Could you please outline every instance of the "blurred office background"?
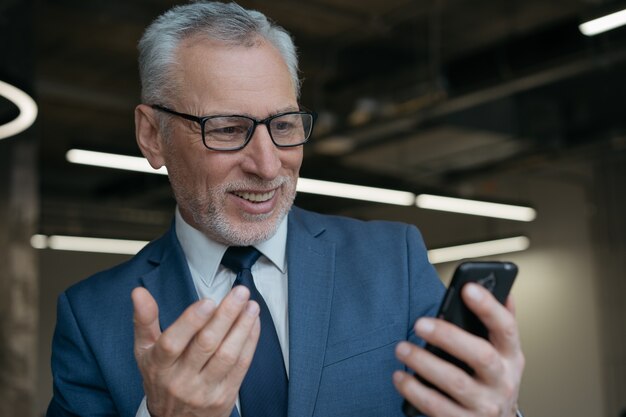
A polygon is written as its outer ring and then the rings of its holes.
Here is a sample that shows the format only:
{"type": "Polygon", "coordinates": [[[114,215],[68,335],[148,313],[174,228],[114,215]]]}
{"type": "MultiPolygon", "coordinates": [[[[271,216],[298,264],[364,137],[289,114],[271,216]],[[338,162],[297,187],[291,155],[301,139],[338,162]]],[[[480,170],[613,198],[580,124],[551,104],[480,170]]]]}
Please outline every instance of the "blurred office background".
{"type": "MultiPolygon", "coordinates": [[[[320,113],[314,137],[306,147],[302,178],[405,191],[408,203],[377,202],[300,192],[296,204],[308,209],[369,219],[399,220],[417,225],[432,249],[523,236],[523,250],[481,258],[511,260],[521,267],[514,291],[527,365],[519,402],[528,416],[618,417],[626,404],[626,26],[589,37],[580,32],[580,23],[626,8],[626,3],[606,0],[245,0],[240,4],[265,12],[293,34],[298,45],[304,82],[301,104],[320,113]],[[414,197],[426,194],[533,207],[537,217],[523,221],[417,208],[414,197]]],[[[31,95],[39,108],[35,125],[0,142],[0,416],[37,416],[43,413],[51,395],[49,360],[57,293],[94,272],[128,259],[130,255],[92,252],[54,249],[55,235],[148,241],[168,228],[174,205],[165,176],[70,162],[71,149],[140,157],[134,138],[133,108],[140,101],[135,46],[146,24],[177,1],[168,0],[0,0],[0,79],[31,95]]],[[[21,112],[1,91],[0,124],[13,120],[21,112]]],[[[458,261],[436,261],[442,280],[447,281],[458,261]]]]}

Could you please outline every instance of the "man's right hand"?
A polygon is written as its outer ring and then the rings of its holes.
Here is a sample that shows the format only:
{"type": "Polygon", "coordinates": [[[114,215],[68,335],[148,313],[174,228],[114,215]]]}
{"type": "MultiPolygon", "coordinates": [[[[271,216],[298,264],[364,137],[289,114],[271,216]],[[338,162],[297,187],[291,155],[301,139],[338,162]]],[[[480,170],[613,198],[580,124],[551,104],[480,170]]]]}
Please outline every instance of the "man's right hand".
{"type": "Polygon", "coordinates": [[[157,303],[146,289],[140,287],[133,290],[132,297],[134,308],[135,355],[143,380],[148,410],[153,417],[183,416],[224,417],[230,416],[238,394],[239,388],[252,360],[260,332],[259,307],[256,302],[249,300],[249,292],[243,285],[233,288],[217,308],[212,300],[201,300],[188,307],[178,319],[162,333],[160,329],[157,303]]]}

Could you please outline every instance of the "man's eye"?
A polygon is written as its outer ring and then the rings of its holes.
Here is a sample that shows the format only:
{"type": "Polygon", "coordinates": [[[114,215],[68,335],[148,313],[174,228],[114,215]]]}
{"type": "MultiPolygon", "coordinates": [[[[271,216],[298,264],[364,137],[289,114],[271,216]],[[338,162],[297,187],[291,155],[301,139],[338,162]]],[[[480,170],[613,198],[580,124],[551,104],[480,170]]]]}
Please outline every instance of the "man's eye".
{"type": "Polygon", "coordinates": [[[206,130],[206,134],[211,137],[217,139],[222,140],[226,140],[234,138],[239,138],[247,135],[247,127],[239,125],[227,125],[223,126],[211,126],[211,129],[206,130]]]}
{"type": "Polygon", "coordinates": [[[293,127],[294,127],[292,123],[284,121],[282,121],[275,124],[274,123],[273,129],[279,131],[287,131],[293,129],[293,127]]]}
{"type": "Polygon", "coordinates": [[[215,133],[222,134],[238,134],[242,132],[243,131],[241,127],[233,126],[229,126],[220,128],[214,130],[215,133]]]}

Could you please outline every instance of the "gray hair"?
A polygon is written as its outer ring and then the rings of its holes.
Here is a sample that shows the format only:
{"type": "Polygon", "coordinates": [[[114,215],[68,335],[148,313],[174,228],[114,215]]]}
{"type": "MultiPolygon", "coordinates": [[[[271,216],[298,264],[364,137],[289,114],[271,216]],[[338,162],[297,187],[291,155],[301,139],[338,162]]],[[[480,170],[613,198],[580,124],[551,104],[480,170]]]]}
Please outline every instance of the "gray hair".
{"type": "Polygon", "coordinates": [[[142,87],[142,99],[143,103],[158,104],[165,98],[171,97],[177,89],[175,84],[177,79],[173,74],[177,61],[176,57],[177,49],[183,40],[196,36],[200,36],[238,46],[253,46],[261,37],[277,48],[285,62],[291,75],[297,98],[300,93],[300,80],[298,76],[298,60],[294,43],[288,32],[268,19],[264,14],[254,10],[247,10],[234,3],[206,2],[203,1],[174,7],[157,18],[147,28],[139,42],[139,68],[142,87]]]}

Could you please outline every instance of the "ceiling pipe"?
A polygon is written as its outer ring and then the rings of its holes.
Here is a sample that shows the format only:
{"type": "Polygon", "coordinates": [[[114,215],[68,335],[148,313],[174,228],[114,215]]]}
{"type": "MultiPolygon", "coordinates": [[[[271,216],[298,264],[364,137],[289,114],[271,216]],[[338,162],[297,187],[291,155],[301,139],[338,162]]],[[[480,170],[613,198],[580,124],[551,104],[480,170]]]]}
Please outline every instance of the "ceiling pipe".
{"type": "Polygon", "coordinates": [[[522,92],[544,86],[589,72],[596,68],[626,60],[626,50],[623,49],[600,57],[596,55],[574,60],[570,62],[541,70],[533,73],[454,97],[444,98],[434,104],[429,108],[422,108],[374,122],[358,128],[341,132],[343,138],[350,137],[354,142],[350,152],[364,147],[375,146],[382,140],[388,139],[390,134],[402,138],[402,133],[413,130],[424,122],[468,109],[522,92]]]}

